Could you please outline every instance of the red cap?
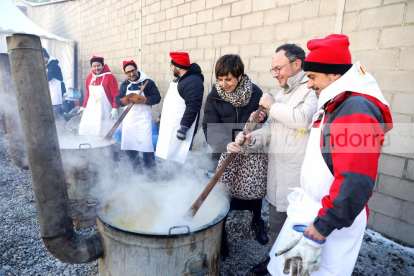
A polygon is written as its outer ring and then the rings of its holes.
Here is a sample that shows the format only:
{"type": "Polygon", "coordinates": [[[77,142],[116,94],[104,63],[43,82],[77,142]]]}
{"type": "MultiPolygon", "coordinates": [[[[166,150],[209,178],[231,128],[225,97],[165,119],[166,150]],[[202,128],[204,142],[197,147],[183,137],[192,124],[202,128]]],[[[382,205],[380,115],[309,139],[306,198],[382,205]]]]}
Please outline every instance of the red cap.
{"type": "Polygon", "coordinates": [[[104,58],[102,57],[97,56],[93,56],[90,61],[91,67],[92,65],[92,63],[95,62],[100,62],[103,66],[104,64],[104,58]]]}
{"type": "Polygon", "coordinates": [[[183,69],[189,69],[190,67],[190,61],[188,53],[184,52],[170,52],[170,57],[172,58],[171,63],[174,65],[183,69]]]}
{"type": "Polygon", "coordinates": [[[345,74],[352,66],[352,61],[349,49],[349,39],[346,35],[332,34],[323,39],[313,39],[308,41],[307,46],[310,51],[304,62],[304,70],[316,72],[338,74],[345,74]]]}
{"type": "Polygon", "coordinates": [[[125,72],[125,68],[130,65],[135,66],[133,67],[137,68],[137,64],[132,60],[128,61],[123,61],[123,68],[125,72]]]}

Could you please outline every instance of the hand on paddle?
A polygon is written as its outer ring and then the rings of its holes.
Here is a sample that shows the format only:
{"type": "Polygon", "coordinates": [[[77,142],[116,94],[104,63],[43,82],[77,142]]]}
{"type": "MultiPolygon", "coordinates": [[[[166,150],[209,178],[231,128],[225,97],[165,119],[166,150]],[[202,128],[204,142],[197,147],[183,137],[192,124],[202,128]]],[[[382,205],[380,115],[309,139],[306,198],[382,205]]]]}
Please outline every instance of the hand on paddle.
{"type": "Polygon", "coordinates": [[[141,104],[145,104],[147,102],[147,98],[146,97],[141,95],[133,94],[132,98],[131,96],[131,101],[132,103],[141,104]]]}
{"type": "Polygon", "coordinates": [[[127,95],[121,99],[122,104],[126,105],[125,106],[131,103],[131,99],[133,95],[134,94],[129,94],[127,95]]]}
{"type": "Polygon", "coordinates": [[[243,146],[251,144],[252,140],[252,136],[250,133],[246,135],[245,136],[243,132],[239,132],[235,139],[235,142],[232,142],[227,145],[227,152],[230,153],[241,153],[243,150],[243,146]]]}
{"type": "Polygon", "coordinates": [[[275,99],[274,98],[271,94],[264,94],[261,98],[259,104],[260,105],[269,110],[270,110],[272,105],[276,103],[275,99]]]}
{"type": "MultiPolygon", "coordinates": [[[[259,117],[259,122],[263,121],[267,114],[267,113],[266,109],[264,109],[260,112],[259,117]]],[[[252,122],[255,116],[257,111],[253,111],[255,112],[252,112],[249,118],[249,122],[252,122]]]]}

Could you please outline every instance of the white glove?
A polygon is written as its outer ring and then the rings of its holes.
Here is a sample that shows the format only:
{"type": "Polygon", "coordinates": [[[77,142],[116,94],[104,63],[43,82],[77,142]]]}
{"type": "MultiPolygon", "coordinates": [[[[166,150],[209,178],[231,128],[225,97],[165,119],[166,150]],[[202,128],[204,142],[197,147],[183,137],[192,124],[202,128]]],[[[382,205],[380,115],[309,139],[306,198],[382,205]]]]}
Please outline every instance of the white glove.
{"type": "Polygon", "coordinates": [[[78,110],[77,115],[82,115],[84,111],[86,108],[84,107],[82,107],[78,110]]]}
{"type": "Polygon", "coordinates": [[[67,93],[64,93],[63,96],[65,99],[67,97],[67,93]]]}
{"type": "Polygon", "coordinates": [[[110,119],[114,120],[118,118],[118,109],[116,108],[112,108],[112,110],[110,114],[109,115],[110,119]]]}
{"type": "Polygon", "coordinates": [[[283,273],[289,274],[291,263],[292,265],[292,275],[299,275],[303,276],[308,275],[319,269],[321,260],[322,248],[326,241],[320,242],[316,241],[306,236],[304,233],[306,226],[301,225],[301,226],[296,225],[292,228],[296,231],[292,231],[292,235],[290,241],[281,249],[274,255],[279,256],[283,254],[286,260],[283,273]]]}

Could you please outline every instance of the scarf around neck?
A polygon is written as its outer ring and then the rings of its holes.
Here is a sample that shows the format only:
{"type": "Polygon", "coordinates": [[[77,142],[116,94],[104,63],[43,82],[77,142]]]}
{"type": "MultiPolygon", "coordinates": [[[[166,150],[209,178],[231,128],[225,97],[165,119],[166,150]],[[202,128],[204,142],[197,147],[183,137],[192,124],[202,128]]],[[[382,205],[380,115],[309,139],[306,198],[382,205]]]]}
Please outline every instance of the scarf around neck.
{"type": "Polygon", "coordinates": [[[229,93],[224,91],[219,84],[217,80],[216,79],[215,84],[214,84],[221,99],[231,104],[235,107],[242,107],[246,106],[249,102],[251,97],[252,91],[252,85],[250,77],[246,74],[243,74],[241,79],[238,84],[234,92],[229,93]]]}
{"type": "Polygon", "coordinates": [[[146,80],[147,79],[149,79],[147,75],[143,72],[142,71],[138,71],[139,73],[139,79],[138,79],[134,81],[131,81],[128,77],[127,80],[129,83],[127,86],[127,89],[134,84],[137,84],[142,82],[146,80]]]}

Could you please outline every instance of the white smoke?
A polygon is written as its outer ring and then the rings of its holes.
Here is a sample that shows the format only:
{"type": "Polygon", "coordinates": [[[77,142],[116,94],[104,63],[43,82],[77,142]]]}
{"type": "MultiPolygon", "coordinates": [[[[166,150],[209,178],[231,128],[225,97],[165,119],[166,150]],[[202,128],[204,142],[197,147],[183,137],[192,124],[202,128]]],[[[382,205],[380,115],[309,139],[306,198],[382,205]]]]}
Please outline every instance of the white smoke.
{"type": "MultiPolygon", "coordinates": [[[[106,219],[112,222],[112,224],[133,231],[166,234],[171,227],[186,225],[193,231],[214,220],[227,205],[227,199],[217,191],[213,190],[192,220],[187,222],[184,217],[209,181],[205,174],[205,168],[211,164],[211,158],[205,152],[190,152],[184,165],[176,162],[157,159],[158,169],[156,174],[145,174],[145,166],[143,175],[139,175],[133,172],[128,158],[121,158],[121,161],[108,166],[111,162],[102,162],[100,169],[100,180],[91,194],[99,195],[99,199],[106,204],[105,213],[106,219]]],[[[186,227],[172,230],[172,233],[187,232],[186,227]]]]}

